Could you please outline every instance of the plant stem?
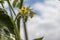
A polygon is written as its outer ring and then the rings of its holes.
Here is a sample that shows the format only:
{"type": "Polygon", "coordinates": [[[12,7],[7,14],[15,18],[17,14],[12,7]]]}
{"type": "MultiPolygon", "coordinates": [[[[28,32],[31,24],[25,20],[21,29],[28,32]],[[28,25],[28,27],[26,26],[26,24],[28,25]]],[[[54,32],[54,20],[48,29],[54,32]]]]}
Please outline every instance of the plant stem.
{"type": "Polygon", "coordinates": [[[20,33],[17,26],[16,27],[15,21],[13,22],[12,20],[12,23],[14,27],[15,39],[16,40],[21,40],[20,35],[20,33]]]}
{"type": "Polygon", "coordinates": [[[21,21],[20,17],[21,19],[20,15],[17,20],[17,24],[19,32],[20,34],[20,19],[21,21]]]}
{"type": "Polygon", "coordinates": [[[16,14],[13,9],[9,1],[7,1],[9,5],[15,16],[16,16],[16,14]]]}
{"type": "Polygon", "coordinates": [[[9,7],[10,13],[13,20],[13,16],[10,6],[9,7]]]}
{"type": "Polygon", "coordinates": [[[20,34],[17,27],[15,25],[14,27],[15,36],[16,38],[14,39],[19,40],[21,40],[20,35],[20,34]]]}
{"type": "Polygon", "coordinates": [[[28,36],[27,32],[26,25],[24,18],[24,15],[23,17],[23,23],[25,35],[25,40],[28,40],[28,36]]]}

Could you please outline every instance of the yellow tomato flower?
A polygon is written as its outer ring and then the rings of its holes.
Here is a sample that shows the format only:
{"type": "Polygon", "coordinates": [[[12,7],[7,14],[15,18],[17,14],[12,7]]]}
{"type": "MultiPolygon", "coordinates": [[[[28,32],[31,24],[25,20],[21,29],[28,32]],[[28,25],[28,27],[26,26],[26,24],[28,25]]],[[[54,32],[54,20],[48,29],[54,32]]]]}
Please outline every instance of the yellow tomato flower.
{"type": "Polygon", "coordinates": [[[29,8],[27,6],[25,9],[25,13],[27,14],[29,10],[29,8]]]}
{"type": "Polygon", "coordinates": [[[18,9],[19,13],[24,13],[25,9],[23,6],[21,9],[18,9]]]}
{"type": "Polygon", "coordinates": [[[28,13],[29,9],[28,7],[23,7],[17,11],[19,11],[19,13],[26,14],[28,13]]]}

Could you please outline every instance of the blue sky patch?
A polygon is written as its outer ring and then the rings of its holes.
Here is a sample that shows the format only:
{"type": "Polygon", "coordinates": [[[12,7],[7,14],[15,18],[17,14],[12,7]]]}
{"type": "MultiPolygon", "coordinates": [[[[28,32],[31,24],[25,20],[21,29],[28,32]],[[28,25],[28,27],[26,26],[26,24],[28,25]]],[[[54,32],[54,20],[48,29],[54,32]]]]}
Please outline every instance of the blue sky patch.
{"type": "Polygon", "coordinates": [[[45,3],[44,2],[44,0],[28,0],[30,1],[25,1],[24,4],[26,4],[30,6],[37,2],[45,3]]]}

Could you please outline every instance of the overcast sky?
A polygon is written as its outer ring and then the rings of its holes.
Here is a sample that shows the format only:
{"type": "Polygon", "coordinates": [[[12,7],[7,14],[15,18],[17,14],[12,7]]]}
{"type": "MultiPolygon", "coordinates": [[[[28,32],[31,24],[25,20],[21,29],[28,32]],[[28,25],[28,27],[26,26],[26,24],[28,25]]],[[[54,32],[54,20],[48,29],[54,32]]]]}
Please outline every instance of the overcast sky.
{"type": "MultiPolygon", "coordinates": [[[[42,40],[60,40],[60,1],[58,0],[24,0],[24,6],[30,6],[31,9],[36,13],[32,19],[30,18],[28,19],[27,26],[28,34],[29,40],[33,40],[34,38],[43,37],[45,38],[42,40]]],[[[24,38],[24,33],[23,28],[21,25],[21,36],[24,40],[23,36],[24,38]]],[[[7,6],[7,2],[5,5],[7,10],[8,10],[7,6]]],[[[22,23],[20,24],[22,25],[22,23]]],[[[16,9],[15,8],[15,10],[16,10],[16,9]]]]}
{"type": "MultiPolygon", "coordinates": [[[[60,1],[58,0],[28,0],[30,1],[26,0],[25,0],[24,4],[27,5],[32,6],[31,7],[31,9],[33,9],[36,13],[36,15],[31,19],[30,17],[27,23],[27,27],[28,31],[29,40],[33,40],[32,39],[44,36],[44,39],[42,40],[60,40],[60,1]],[[27,3],[28,3],[29,4],[27,4],[27,3]]],[[[23,33],[21,30],[21,35],[23,35],[22,37],[24,37],[23,33]]]]}

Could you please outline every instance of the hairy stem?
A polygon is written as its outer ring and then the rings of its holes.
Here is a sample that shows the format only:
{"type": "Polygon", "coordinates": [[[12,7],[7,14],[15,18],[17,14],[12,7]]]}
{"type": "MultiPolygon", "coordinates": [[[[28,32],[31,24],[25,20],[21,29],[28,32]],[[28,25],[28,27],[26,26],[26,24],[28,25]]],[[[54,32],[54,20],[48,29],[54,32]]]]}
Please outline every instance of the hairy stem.
{"type": "Polygon", "coordinates": [[[23,23],[25,35],[25,40],[28,40],[28,36],[27,32],[26,25],[24,18],[24,15],[23,17],[23,23]]]}

